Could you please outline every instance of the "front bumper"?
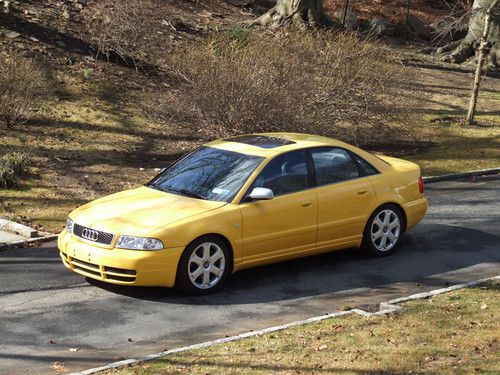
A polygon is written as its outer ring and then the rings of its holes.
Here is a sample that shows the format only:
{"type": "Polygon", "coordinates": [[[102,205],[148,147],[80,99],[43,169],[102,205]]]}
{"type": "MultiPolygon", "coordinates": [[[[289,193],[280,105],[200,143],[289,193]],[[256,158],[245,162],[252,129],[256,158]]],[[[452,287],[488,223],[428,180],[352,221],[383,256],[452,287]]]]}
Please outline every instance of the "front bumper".
{"type": "Polygon", "coordinates": [[[104,248],[84,242],[63,229],[58,239],[58,246],[63,264],[69,269],[84,276],[105,282],[122,285],[151,286],[161,286],[174,287],[178,263],[184,248],[173,248],[156,251],[142,251],[104,248]]]}

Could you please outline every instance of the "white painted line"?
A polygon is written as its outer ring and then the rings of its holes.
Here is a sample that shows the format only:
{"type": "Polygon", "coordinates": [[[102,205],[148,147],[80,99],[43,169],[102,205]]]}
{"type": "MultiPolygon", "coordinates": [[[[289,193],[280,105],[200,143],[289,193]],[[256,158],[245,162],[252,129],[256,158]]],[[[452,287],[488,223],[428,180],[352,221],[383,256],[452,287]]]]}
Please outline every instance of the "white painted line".
{"type": "Polygon", "coordinates": [[[101,371],[133,365],[161,358],[171,354],[209,347],[215,345],[235,341],[246,338],[259,336],[265,334],[321,321],[331,318],[354,314],[358,314],[365,317],[385,315],[404,308],[396,305],[403,302],[431,297],[440,294],[445,293],[459,289],[472,287],[476,285],[495,280],[500,280],[500,276],[485,278],[430,291],[391,300],[380,304],[380,311],[373,313],[358,309],[353,309],[346,311],[331,313],[285,324],[254,331],[248,332],[238,335],[214,340],[169,350],[132,359],[128,359],[108,364],[103,366],[90,369],[77,373],[69,374],[72,375],[85,375],[94,374],[101,371]]]}

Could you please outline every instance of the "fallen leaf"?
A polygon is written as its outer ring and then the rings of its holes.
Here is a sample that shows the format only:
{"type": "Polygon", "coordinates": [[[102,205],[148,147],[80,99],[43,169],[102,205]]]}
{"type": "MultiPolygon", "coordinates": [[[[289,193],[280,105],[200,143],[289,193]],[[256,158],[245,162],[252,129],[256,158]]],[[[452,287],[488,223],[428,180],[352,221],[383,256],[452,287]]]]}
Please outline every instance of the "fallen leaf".
{"type": "Polygon", "coordinates": [[[55,362],[52,364],[52,368],[58,373],[63,373],[68,371],[66,367],[65,368],[64,363],[60,362],[55,362]]]}
{"type": "Polygon", "coordinates": [[[483,310],[487,309],[488,305],[487,307],[487,304],[483,303],[480,307],[481,310],[483,310]]]}

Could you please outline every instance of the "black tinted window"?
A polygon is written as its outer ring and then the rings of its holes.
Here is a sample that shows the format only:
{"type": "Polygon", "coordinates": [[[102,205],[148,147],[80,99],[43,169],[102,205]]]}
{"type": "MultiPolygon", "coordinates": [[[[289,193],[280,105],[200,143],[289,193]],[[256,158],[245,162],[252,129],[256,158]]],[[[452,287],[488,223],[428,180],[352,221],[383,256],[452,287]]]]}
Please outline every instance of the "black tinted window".
{"type": "Polygon", "coordinates": [[[281,195],[298,191],[303,190],[309,187],[308,173],[305,152],[301,151],[295,151],[280,155],[275,158],[270,162],[266,166],[255,180],[250,190],[256,187],[264,187],[272,190],[275,196],[281,195]]]}
{"type": "Polygon", "coordinates": [[[370,164],[362,158],[355,154],[352,154],[353,157],[358,164],[362,171],[363,175],[367,176],[372,175],[379,173],[380,172],[376,169],[370,164]]]}
{"type": "Polygon", "coordinates": [[[323,185],[353,179],[359,177],[359,172],[355,163],[348,153],[348,152],[342,149],[334,148],[319,148],[310,150],[313,160],[316,174],[316,178],[318,185],[323,185]]]}

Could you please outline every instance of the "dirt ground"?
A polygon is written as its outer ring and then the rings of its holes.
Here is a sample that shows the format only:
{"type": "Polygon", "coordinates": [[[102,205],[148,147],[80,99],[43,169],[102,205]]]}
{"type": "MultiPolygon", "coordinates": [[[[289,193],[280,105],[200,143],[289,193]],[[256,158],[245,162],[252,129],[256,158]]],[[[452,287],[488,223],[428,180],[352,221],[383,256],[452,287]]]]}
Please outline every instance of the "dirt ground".
{"type": "MultiPolygon", "coordinates": [[[[24,30],[24,34],[12,39],[1,33],[13,28],[4,18],[0,19],[0,55],[17,54],[36,58],[50,81],[52,89],[38,109],[34,107],[29,122],[10,129],[0,126],[0,154],[15,151],[28,151],[32,156],[33,175],[23,182],[20,189],[0,190],[0,215],[57,233],[63,226],[69,212],[80,204],[113,192],[133,187],[146,182],[156,174],[155,168],[164,167],[202,142],[198,136],[187,129],[178,129],[175,125],[158,119],[145,109],[157,92],[174,90],[166,77],[145,74],[134,69],[102,60],[96,60],[81,51],[76,50],[69,40],[62,44],[57,42],[57,32],[76,37],[79,22],[77,17],[69,24],[57,16],[62,10],[56,1],[22,3],[26,20],[40,19],[41,29],[33,26],[24,30]],[[51,31],[56,37],[51,39],[51,31]]],[[[400,118],[401,127],[410,130],[408,139],[389,139],[384,143],[369,145],[370,150],[405,157],[420,164],[425,174],[430,174],[477,169],[500,165],[500,80],[496,78],[484,78],[478,106],[478,126],[465,127],[460,124],[464,115],[472,82],[472,74],[450,66],[436,66],[425,56],[415,55],[411,46],[396,46],[390,42],[391,47],[403,51],[413,63],[406,68],[417,73],[418,82],[409,82],[406,95],[418,97],[417,117],[412,119],[400,118]]],[[[250,11],[222,4],[218,1],[200,1],[178,2],[172,0],[164,3],[172,9],[172,17],[181,20],[194,13],[191,24],[201,32],[196,38],[202,37],[209,26],[231,27],[253,16],[250,11]]],[[[188,43],[193,36],[171,30],[175,43],[188,43]]]]}

